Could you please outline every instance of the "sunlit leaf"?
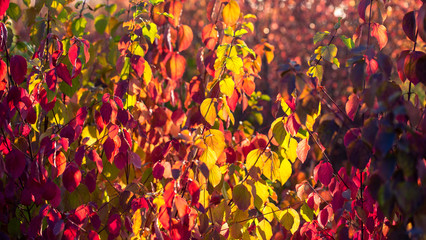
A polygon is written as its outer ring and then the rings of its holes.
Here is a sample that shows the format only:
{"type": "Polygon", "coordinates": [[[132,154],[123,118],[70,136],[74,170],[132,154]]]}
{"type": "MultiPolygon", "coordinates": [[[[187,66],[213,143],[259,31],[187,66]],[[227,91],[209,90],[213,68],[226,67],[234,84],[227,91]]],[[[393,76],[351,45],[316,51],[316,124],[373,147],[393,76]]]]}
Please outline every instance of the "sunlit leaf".
{"type": "Polygon", "coordinates": [[[216,187],[221,182],[222,178],[222,174],[220,170],[219,166],[215,165],[210,169],[209,176],[209,182],[213,185],[211,186],[216,187]]]}
{"type": "Polygon", "coordinates": [[[208,123],[213,126],[217,116],[217,100],[215,99],[210,98],[206,98],[202,103],[200,106],[200,110],[201,114],[208,123]]]}
{"type": "Polygon", "coordinates": [[[290,177],[292,173],[292,166],[290,162],[286,159],[283,159],[279,168],[279,179],[282,185],[284,185],[290,177]]]}
{"type": "Polygon", "coordinates": [[[266,240],[270,240],[271,239],[273,235],[272,228],[269,222],[265,219],[264,219],[259,223],[257,224],[256,229],[256,235],[258,238],[259,239],[266,240]]]}
{"type": "Polygon", "coordinates": [[[220,91],[225,95],[229,97],[233,94],[235,85],[234,80],[230,77],[226,77],[226,78],[219,82],[220,86],[220,91]]]}
{"type": "Polygon", "coordinates": [[[280,223],[288,230],[293,234],[298,230],[300,223],[300,217],[296,210],[292,209],[293,208],[289,208],[281,212],[280,219],[280,223]]]}
{"type": "Polygon", "coordinates": [[[234,0],[230,0],[227,5],[223,8],[222,12],[222,16],[224,21],[226,25],[231,26],[235,24],[238,20],[240,16],[240,8],[238,2],[234,0]]]}

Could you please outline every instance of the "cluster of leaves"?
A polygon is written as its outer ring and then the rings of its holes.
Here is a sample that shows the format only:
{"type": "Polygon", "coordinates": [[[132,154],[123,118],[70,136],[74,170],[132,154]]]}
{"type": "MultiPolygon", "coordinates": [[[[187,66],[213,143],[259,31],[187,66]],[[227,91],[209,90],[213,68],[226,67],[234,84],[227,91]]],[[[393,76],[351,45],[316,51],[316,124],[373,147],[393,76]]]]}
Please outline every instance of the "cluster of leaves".
{"type": "Polygon", "coordinates": [[[183,22],[184,1],[174,0],[132,1],[128,9],[117,10],[116,4],[89,5],[85,0],[72,6],[65,0],[24,1],[26,10],[8,0],[0,0],[0,15],[4,20],[0,25],[0,156],[0,216],[2,237],[50,239],[115,239],[183,239],[228,238],[232,239],[315,238],[387,238],[404,235],[414,237],[424,235],[426,166],[425,161],[426,127],[424,97],[415,93],[424,89],[426,54],[416,50],[417,38],[426,39],[426,5],[406,15],[401,23],[406,34],[414,43],[413,50],[402,51],[396,62],[399,77],[408,83],[408,91],[392,74],[393,60],[381,51],[387,44],[387,31],[373,4],[387,4],[381,0],[362,0],[357,8],[362,23],[352,38],[337,34],[341,25],[340,18],[332,31],[315,34],[314,45],[329,40],[315,50],[306,73],[295,61],[281,67],[280,93],[273,104],[274,121],[265,135],[253,126],[263,124],[260,103],[271,99],[256,90],[255,82],[264,66],[274,60],[274,46],[262,40],[252,48],[244,41],[255,34],[256,15],[242,13],[241,4],[235,0],[210,0],[206,6],[207,20],[198,36],[183,22]],[[335,41],[338,36],[351,54],[344,67],[350,69],[351,87],[345,111],[335,102],[323,85],[324,64],[333,64],[340,68],[335,41]],[[15,35],[14,23],[22,20],[31,30],[29,42],[15,35]],[[202,38],[195,57],[186,56],[196,38],[202,38]]]}

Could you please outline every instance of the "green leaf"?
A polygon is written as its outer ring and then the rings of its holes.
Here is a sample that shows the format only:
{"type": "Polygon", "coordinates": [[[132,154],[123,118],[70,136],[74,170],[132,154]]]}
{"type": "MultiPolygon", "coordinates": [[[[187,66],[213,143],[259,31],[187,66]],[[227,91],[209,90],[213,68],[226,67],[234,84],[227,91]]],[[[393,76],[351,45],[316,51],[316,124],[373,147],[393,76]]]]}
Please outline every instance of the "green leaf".
{"type": "Polygon", "coordinates": [[[237,74],[239,74],[241,69],[243,66],[243,62],[241,58],[237,56],[231,56],[233,57],[228,57],[226,60],[226,68],[231,71],[237,74]]]}
{"type": "Polygon", "coordinates": [[[308,69],[307,74],[310,77],[318,78],[318,84],[320,85],[321,82],[323,77],[323,66],[318,64],[313,66],[312,66],[308,69]]]}
{"type": "Polygon", "coordinates": [[[117,6],[116,4],[110,4],[112,5],[107,5],[106,4],[105,9],[110,15],[114,14],[115,10],[116,12],[117,6]]]}
{"type": "Polygon", "coordinates": [[[128,77],[130,73],[130,59],[129,57],[125,57],[124,64],[120,74],[120,79],[126,80],[128,77]]]}
{"type": "Polygon", "coordinates": [[[285,138],[287,134],[287,132],[285,129],[285,125],[282,119],[282,117],[281,117],[277,119],[271,124],[272,130],[272,131],[275,141],[280,145],[283,143],[285,138]]]}
{"type": "Polygon", "coordinates": [[[317,32],[314,36],[313,40],[314,44],[316,44],[320,41],[321,41],[327,36],[330,34],[328,31],[324,31],[326,32],[317,32]]]}
{"type": "Polygon", "coordinates": [[[174,16],[171,14],[166,12],[162,12],[161,14],[161,12],[157,12],[157,14],[165,16],[169,18],[174,19],[174,16]]]}
{"type": "Polygon", "coordinates": [[[233,188],[232,195],[233,200],[239,209],[244,211],[248,209],[250,205],[252,196],[250,192],[248,190],[246,186],[242,184],[238,184],[233,188]]]}
{"type": "Polygon", "coordinates": [[[300,209],[300,214],[305,221],[307,222],[311,222],[314,218],[314,213],[312,209],[305,203],[304,203],[300,209]]]}
{"type": "Polygon", "coordinates": [[[8,16],[14,20],[14,21],[18,21],[21,16],[21,10],[19,6],[17,4],[10,2],[9,5],[9,7],[6,12],[8,16]]]}
{"type": "Polygon", "coordinates": [[[86,26],[87,22],[88,21],[84,18],[81,18],[74,20],[71,27],[72,31],[72,33],[76,36],[82,36],[85,31],[86,26]]]}
{"type": "Polygon", "coordinates": [[[338,59],[336,57],[335,59],[334,57],[333,62],[339,69],[340,67],[340,63],[338,59]]]}
{"type": "Polygon", "coordinates": [[[353,38],[347,38],[346,36],[342,35],[339,36],[339,37],[348,49],[351,50],[354,46],[355,45],[352,39],[353,38]]]}
{"type": "Polygon", "coordinates": [[[104,33],[108,23],[108,18],[103,14],[99,14],[95,19],[95,27],[96,31],[100,34],[102,34],[104,33]]]}
{"type": "Polygon", "coordinates": [[[235,33],[235,37],[241,37],[243,35],[248,33],[249,32],[245,29],[239,29],[241,30],[237,30],[235,33]]]}
{"type": "Polygon", "coordinates": [[[256,53],[246,45],[244,44],[238,44],[235,46],[239,46],[239,47],[253,55],[255,57],[256,57],[256,53]]]}
{"type": "Polygon", "coordinates": [[[321,55],[323,59],[331,63],[332,63],[334,57],[335,58],[337,54],[337,47],[333,44],[329,44],[331,45],[325,46],[321,49],[321,55]]]}
{"type": "Polygon", "coordinates": [[[77,76],[76,78],[72,79],[72,87],[67,84],[67,83],[63,81],[59,83],[59,87],[61,91],[62,92],[67,96],[71,98],[72,97],[73,97],[76,92],[80,89],[80,82],[77,76]]]}

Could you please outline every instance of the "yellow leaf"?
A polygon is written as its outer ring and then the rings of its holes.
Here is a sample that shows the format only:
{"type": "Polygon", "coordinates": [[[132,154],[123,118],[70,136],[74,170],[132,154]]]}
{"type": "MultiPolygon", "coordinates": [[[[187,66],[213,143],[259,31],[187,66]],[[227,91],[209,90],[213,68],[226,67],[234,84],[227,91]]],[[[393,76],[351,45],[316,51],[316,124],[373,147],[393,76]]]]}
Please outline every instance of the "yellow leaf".
{"type": "Polygon", "coordinates": [[[141,212],[139,208],[133,215],[132,220],[133,224],[132,227],[133,233],[135,236],[139,236],[141,228],[142,221],[141,216],[141,212]]]}
{"type": "Polygon", "coordinates": [[[291,175],[292,173],[292,166],[290,162],[286,159],[283,159],[281,163],[281,165],[279,169],[279,173],[280,179],[281,184],[284,185],[287,181],[291,175]]]}
{"type": "Polygon", "coordinates": [[[148,62],[149,61],[144,61],[144,73],[143,78],[145,85],[148,85],[152,78],[152,71],[150,66],[148,62]]]}
{"type": "Polygon", "coordinates": [[[215,165],[217,160],[217,156],[215,152],[214,152],[212,148],[208,147],[207,148],[200,157],[200,161],[205,163],[206,164],[208,169],[211,170],[215,165]]]}
{"type": "Polygon", "coordinates": [[[220,84],[220,91],[225,95],[229,97],[233,95],[235,85],[234,80],[230,77],[226,77],[226,78],[222,80],[219,84],[220,84]]]}
{"type": "Polygon", "coordinates": [[[278,179],[279,175],[279,170],[280,162],[277,154],[276,153],[271,151],[271,152],[266,153],[265,155],[267,155],[264,163],[263,171],[263,175],[269,179],[274,182],[274,181],[278,179]]]}
{"type": "Polygon", "coordinates": [[[213,126],[217,116],[217,100],[212,98],[206,98],[201,104],[200,108],[201,114],[208,123],[213,126]]]}
{"type": "Polygon", "coordinates": [[[280,219],[280,223],[288,230],[293,234],[298,230],[300,223],[300,217],[297,211],[291,208],[289,208],[281,212],[280,219]]]}
{"type": "Polygon", "coordinates": [[[247,155],[246,162],[246,167],[249,171],[253,166],[259,167],[260,170],[263,166],[264,162],[264,153],[263,155],[261,149],[254,149],[247,155]],[[262,154],[262,156],[260,155],[262,154]]]}
{"type": "Polygon", "coordinates": [[[209,206],[210,200],[210,195],[206,189],[204,189],[200,191],[200,196],[199,201],[203,206],[205,209],[209,206]]]}
{"type": "Polygon", "coordinates": [[[213,129],[212,129],[205,131],[204,136],[204,138],[205,144],[215,152],[217,157],[219,157],[222,153],[224,149],[226,146],[225,142],[225,138],[223,132],[219,130],[213,129]]]}
{"type": "Polygon", "coordinates": [[[213,185],[211,186],[216,187],[221,182],[222,178],[222,174],[219,167],[216,165],[215,165],[210,169],[209,176],[209,182],[213,185]]]}
{"type": "Polygon", "coordinates": [[[228,57],[226,60],[226,68],[231,71],[237,74],[239,74],[243,66],[243,62],[241,58],[237,56],[231,56],[233,57],[228,57]]]}
{"type": "Polygon", "coordinates": [[[240,16],[240,8],[238,3],[234,0],[230,0],[227,5],[223,8],[222,15],[224,21],[226,25],[230,26],[235,25],[238,20],[240,16]]]}
{"type": "Polygon", "coordinates": [[[256,230],[256,234],[258,238],[258,239],[267,240],[271,239],[273,235],[272,230],[272,228],[269,222],[265,219],[264,219],[258,224],[257,225],[256,230]]]}

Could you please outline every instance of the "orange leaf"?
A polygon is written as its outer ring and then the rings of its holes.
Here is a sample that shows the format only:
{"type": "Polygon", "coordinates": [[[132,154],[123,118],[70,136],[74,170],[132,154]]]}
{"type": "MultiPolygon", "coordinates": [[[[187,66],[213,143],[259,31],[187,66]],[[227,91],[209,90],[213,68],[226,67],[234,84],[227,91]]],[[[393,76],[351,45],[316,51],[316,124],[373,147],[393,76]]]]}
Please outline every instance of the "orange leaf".
{"type": "Polygon", "coordinates": [[[192,30],[189,26],[185,25],[181,25],[178,30],[178,47],[179,51],[181,51],[185,50],[191,45],[193,38],[193,34],[192,30]]]}
{"type": "Polygon", "coordinates": [[[185,71],[186,63],[186,59],[178,53],[174,52],[171,56],[166,65],[167,74],[172,80],[176,80],[182,77],[185,71]]]}
{"type": "Polygon", "coordinates": [[[208,49],[213,50],[218,40],[218,33],[214,24],[209,24],[205,26],[202,31],[202,40],[208,49]]]}
{"type": "Polygon", "coordinates": [[[377,23],[374,23],[371,34],[371,36],[376,38],[379,44],[381,50],[387,43],[388,41],[388,39],[386,27],[377,23]]]}
{"type": "Polygon", "coordinates": [[[176,27],[179,25],[181,13],[182,13],[182,9],[183,7],[181,2],[179,1],[171,1],[167,3],[165,8],[168,13],[173,15],[174,18],[168,18],[169,23],[174,27],[176,27]]]}

